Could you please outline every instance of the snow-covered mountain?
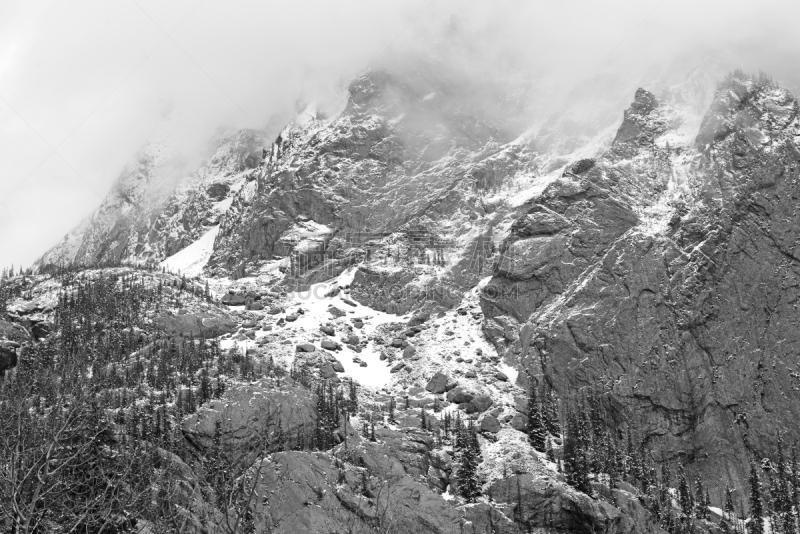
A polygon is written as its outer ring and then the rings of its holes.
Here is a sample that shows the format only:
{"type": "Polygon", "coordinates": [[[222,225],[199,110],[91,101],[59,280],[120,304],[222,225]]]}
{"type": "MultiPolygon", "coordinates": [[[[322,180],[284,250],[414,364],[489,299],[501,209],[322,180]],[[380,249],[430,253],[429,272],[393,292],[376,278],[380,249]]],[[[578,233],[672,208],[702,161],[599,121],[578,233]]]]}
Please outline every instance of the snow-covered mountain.
{"type": "MultiPolygon", "coordinates": [[[[401,472],[422,485],[429,512],[409,523],[436,532],[455,532],[456,519],[444,526],[430,518],[451,515],[452,467],[409,429],[441,402],[474,417],[482,432],[484,486],[506,505],[460,508],[460,517],[476,525],[502,511],[502,533],[546,526],[546,514],[530,513],[523,522],[510,507],[522,483],[541,509],[556,515],[562,532],[662,532],[635,487],[620,489],[616,505],[598,504],[563,484],[554,462],[527,447],[525,395],[532,386],[556,395],[564,414],[591,398],[600,424],[629,439],[660,465],[684,465],[714,489],[711,505],[722,507],[722,487],[746,487],[748,458],[775,455],[775,431],[797,440],[800,403],[796,381],[796,288],[800,283],[797,214],[800,120],[795,96],[767,78],[725,73],[726,63],[707,57],[678,82],[670,69],[650,75],[652,86],[636,89],[623,109],[571,107],[540,125],[522,120],[525,95],[516,85],[481,87],[459,85],[428,63],[369,71],[351,82],[347,107],[330,118],[310,106],[274,140],[244,129],[221,137],[213,154],[196,169],[185,169],[161,134],[129,164],[100,208],[40,259],[39,263],[154,263],[206,281],[241,329],[224,337],[284,365],[305,361],[325,378],[348,375],[362,383],[362,402],[379,407],[394,397],[410,398],[406,423],[387,426],[384,443],[399,459],[401,472]],[[517,488],[502,474],[511,465],[517,488]],[[417,450],[421,463],[403,456],[417,450]]],[[[366,444],[363,459],[366,465],[385,452],[366,444]]],[[[560,436],[552,450],[564,455],[560,436]]]]}

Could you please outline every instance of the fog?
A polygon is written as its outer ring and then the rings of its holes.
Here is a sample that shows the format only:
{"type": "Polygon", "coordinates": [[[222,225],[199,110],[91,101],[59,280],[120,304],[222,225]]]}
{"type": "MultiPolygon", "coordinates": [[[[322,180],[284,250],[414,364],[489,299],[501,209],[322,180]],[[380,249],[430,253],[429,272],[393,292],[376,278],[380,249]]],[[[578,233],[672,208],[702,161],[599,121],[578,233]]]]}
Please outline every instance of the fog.
{"type": "Polygon", "coordinates": [[[342,103],[349,80],[370,68],[389,67],[404,58],[436,56],[469,87],[514,85],[526,103],[520,117],[534,129],[559,114],[579,114],[602,106],[618,118],[637,86],[676,83],[709,52],[727,69],[764,70],[791,89],[799,86],[800,34],[794,29],[800,10],[796,2],[592,0],[559,2],[435,0],[350,0],[293,2],[222,0],[143,0],[50,2],[5,0],[0,8],[0,265],[28,265],[97,207],[124,166],[168,115],[176,122],[178,146],[191,160],[220,128],[257,128],[273,136],[291,117],[300,101],[315,101],[322,110],[332,112],[342,103]]]}

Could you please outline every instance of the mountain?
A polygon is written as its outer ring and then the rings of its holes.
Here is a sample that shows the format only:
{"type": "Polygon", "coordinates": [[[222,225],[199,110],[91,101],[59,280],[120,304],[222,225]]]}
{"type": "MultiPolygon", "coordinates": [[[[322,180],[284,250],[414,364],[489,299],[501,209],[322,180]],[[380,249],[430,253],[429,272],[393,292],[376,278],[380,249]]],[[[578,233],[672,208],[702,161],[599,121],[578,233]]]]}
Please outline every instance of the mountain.
{"type": "MultiPolygon", "coordinates": [[[[765,76],[723,75],[721,62],[705,59],[678,84],[665,72],[654,78],[654,92],[640,87],[611,124],[606,104],[575,108],[532,126],[525,111],[526,93],[516,83],[472,83],[431,60],[372,70],[351,81],[346,108],[331,118],[312,104],[274,139],[250,130],[225,134],[205,162],[192,169],[170,150],[168,127],[128,165],[99,209],[38,261],[39,274],[12,278],[3,336],[32,349],[67,335],[57,294],[73,282],[54,265],[92,277],[140,277],[144,288],[159,287],[138,327],[151,346],[203,336],[235,360],[236,375],[217,354],[213,382],[226,384],[219,397],[178,417],[182,480],[203,488],[208,461],[225,442],[231,459],[257,451],[259,505],[248,500],[249,520],[272,532],[314,532],[350,528],[405,532],[522,532],[541,527],[571,532],[718,532],[727,488],[747,496],[752,458],[765,466],[773,500],[777,492],[769,459],[778,464],[798,435],[796,288],[800,286],[799,222],[795,210],[800,169],[798,103],[792,94],[765,76]],[[464,493],[467,450],[477,455],[477,503],[464,493]],[[443,431],[455,415],[462,424],[457,437],[443,431]],[[347,404],[348,380],[357,380],[357,392],[347,404]],[[548,421],[538,446],[536,419],[548,421]],[[268,420],[279,430],[259,431],[268,420]]],[[[228,513],[208,493],[182,512],[197,528],[228,513]]],[[[137,349],[137,358],[182,352],[137,349]]],[[[745,516],[750,507],[743,497],[734,505],[745,516]]]]}

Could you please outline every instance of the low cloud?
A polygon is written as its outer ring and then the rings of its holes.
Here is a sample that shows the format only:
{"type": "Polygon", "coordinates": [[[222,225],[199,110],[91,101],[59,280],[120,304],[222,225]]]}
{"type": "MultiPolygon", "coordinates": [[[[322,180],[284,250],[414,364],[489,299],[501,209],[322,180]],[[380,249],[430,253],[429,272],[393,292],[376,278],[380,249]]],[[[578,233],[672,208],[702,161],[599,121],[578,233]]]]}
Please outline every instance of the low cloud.
{"type": "Polygon", "coordinates": [[[0,6],[0,201],[0,265],[29,264],[95,208],[127,162],[170,114],[178,119],[176,139],[186,154],[197,154],[221,127],[259,128],[272,136],[289,120],[301,98],[333,111],[340,104],[350,80],[369,67],[411,65],[416,58],[445,67],[436,75],[502,114],[502,107],[489,100],[499,91],[514,95],[520,107],[514,118],[533,127],[553,115],[607,105],[607,116],[621,116],[620,103],[629,102],[636,85],[675,83],[699,62],[699,56],[713,50],[731,68],[768,72],[791,89],[800,86],[795,67],[800,55],[800,36],[794,28],[800,6],[793,2],[687,1],[586,1],[538,2],[516,1],[471,2],[454,0],[261,2],[206,0],[159,2],[154,0],[47,2],[12,1],[0,6]]]}

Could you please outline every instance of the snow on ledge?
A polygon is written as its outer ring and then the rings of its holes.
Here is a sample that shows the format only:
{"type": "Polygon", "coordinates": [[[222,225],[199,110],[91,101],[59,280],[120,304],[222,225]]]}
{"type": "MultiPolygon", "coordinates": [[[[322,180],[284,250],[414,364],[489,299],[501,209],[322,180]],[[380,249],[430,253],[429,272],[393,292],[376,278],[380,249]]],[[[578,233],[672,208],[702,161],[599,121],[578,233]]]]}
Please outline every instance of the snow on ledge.
{"type": "Polygon", "coordinates": [[[215,240],[219,231],[219,226],[215,226],[208,231],[196,241],[168,258],[160,264],[168,269],[167,270],[184,274],[189,277],[199,276],[212,255],[215,240]]]}

